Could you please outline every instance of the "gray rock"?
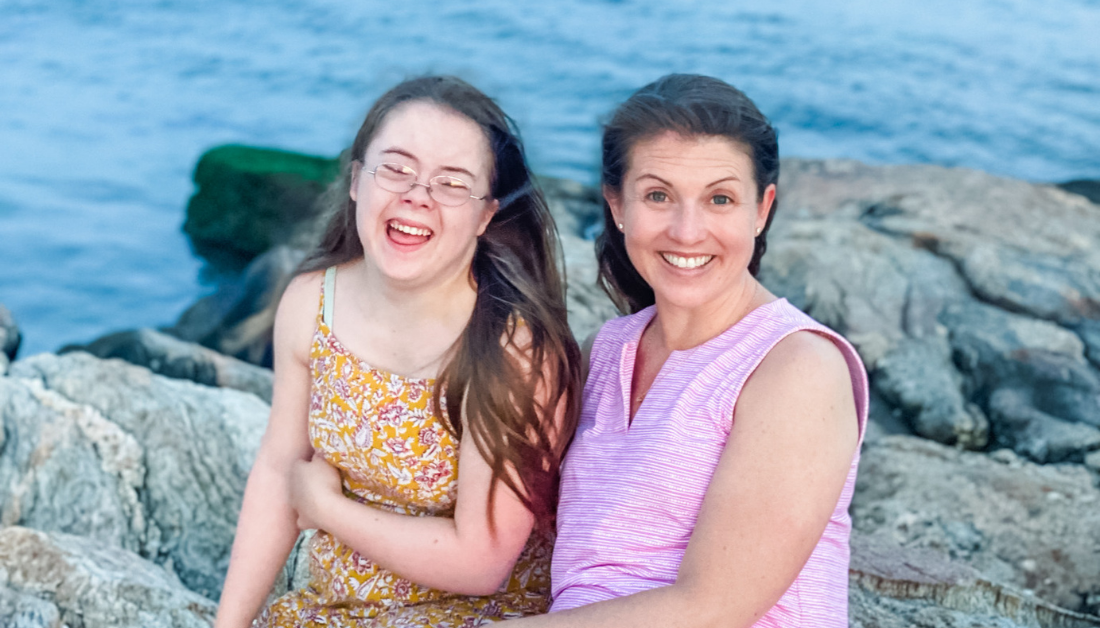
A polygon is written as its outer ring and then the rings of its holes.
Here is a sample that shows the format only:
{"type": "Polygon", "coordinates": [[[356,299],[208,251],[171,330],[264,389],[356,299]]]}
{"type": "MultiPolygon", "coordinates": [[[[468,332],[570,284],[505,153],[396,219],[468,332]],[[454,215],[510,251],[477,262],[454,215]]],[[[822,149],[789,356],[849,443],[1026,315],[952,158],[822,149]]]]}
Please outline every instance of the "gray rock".
{"type": "Polygon", "coordinates": [[[1100,447],[1096,426],[1100,426],[1100,377],[1084,357],[1084,345],[1076,334],[1051,322],[1008,312],[989,305],[973,302],[954,305],[944,310],[940,318],[949,329],[955,362],[967,376],[971,395],[985,404],[994,423],[995,442],[999,446],[1009,446],[1039,462],[1080,461],[1085,452],[1100,447]],[[999,390],[1011,391],[997,396],[999,390]]]}
{"type": "Polygon", "coordinates": [[[0,419],[4,436],[0,446],[0,525],[20,525],[89,536],[135,552],[159,542],[159,530],[148,519],[140,496],[146,472],[142,447],[132,436],[93,408],[75,403],[54,391],[47,390],[40,381],[9,377],[0,380],[0,419]]]}
{"type": "MultiPolygon", "coordinates": [[[[1067,444],[1071,433],[1084,434],[1100,420],[1100,271],[1100,225],[1095,204],[1052,187],[1002,179],[979,172],[930,166],[875,167],[847,161],[784,160],[781,198],[761,276],[766,286],[849,337],[868,365],[872,383],[892,410],[911,421],[915,432],[942,442],[981,449],[991,396],[1002,387],[1026,390],[1029,417],[1039,413],[1076,427],[1056,429],[1067,444]],[[945,359],[938,339],[946,329],[951,347],[950,359],[945,359]]],[[[1023,415],[1006,413],[1002,402],[989,435],[1034,456],[1050,451],[1050,430],[1020,429],[1049,421],[1022,420],[1023,415]]],[[[1043,460],[1078,459],[1093,446],[1084,443],[1068,452],[1040,455],[1043,460]]]]}
{"type": "Polygon", "coordinates": [[[184,379],[210,386],[229,388],[251,393],[270,403],[273,379],[272,371],[222,354],[197,344],[184,341],[164,333],[145,328],[109,334],[86,345],[71,345],[58,350],[61,354],[77,351],[83,351],[101,358],[120,358],[130,363],[145,367],[158,374],[177,379],[184,379]]]}
{"type": "MultiPolygon", "coordinates": [[[[60,613],[60,624],[84,628],[209,628],[217,608],[213,602],[186,589],[172,573],[128,551],[84,537],[55,533],[51,534],[22,527],[0,528],[0,584],[25,596],[33,596],[44,600],[60,613]]],[[[41,607],[45,621],[26,625],[57,626],[58,622],[50,622],[49,607],[41,607]]]]}
{"type": "Polygon", "coordinates": [[[1073,180],[1057,184],[1057,187],[1067,192],[1080,195],[1088,199],[1095,204],[1100,204],[1100,180],[1093,180],[1081,179],[1079,180],[1073,180]]]}
{"type": "Polygon", "coordinates": [[[1022,313],[1070,326],[1100,319],[1100,272],[1088,265],[1097,261],[1095,257],[1072,257],[1037,253],[989,243],[970,243],[965,252],[959,254],[960,269],[974,292],[979,298],[1009,311],[1022,313]]]}
{"type": "Polygon", "coordinates": [[[984,447],[988,441],[988,421],[981,409],[964,398],[961,391],[963,379],[954,368],[949,367],[951,351],[946,339],[935,337],[903,340],[880,360],[873,376],[873,387],[894,407],[898,409],[917,434],[936,441],[969,449],[984,447]]]}
{"type": "Polygon", "coordinates": [[[1085,321],[1075,327],[1075,330],[1085,346],[1086,356],[1094,368],[1100,368],[1100,321],[1085,321]]]}
{"type": "MultiPolygon", "coordinates": [[[[46,600],[11,589],[5,584],[0,584],[0,625],[9,628],[62,628],[61,614],[54,604],[46,600]]],[[[7,579],[6,575],[0,572],[0,583],[4,583],[7,579]]]]}
{"type": "Polygon", "coordinates": [[[587,186],[573,180],[539,176],[538,183],[543,191],[560,236],[573,236],[591,243],[602,229],[603,223],[603,200],[597,188],[593,186],[587,186]]]}
{"type": "Polygon", "coordinates": [[[15,363],[8,378],[0,380],[0,405],[7,442],[0,443],[0,490],[4,490],[3,524],[29,525],[47,531],[76,532],[137,553],[159,563],[169,564],[188,588],[212,599],[219,597],[246,477],[266,424],[268,407],[254,395],[165,378],[119,360],[102,360],[81,352],[63,356],[41,355],[15,363]]]}
{"type": "Polygon", "coordinates": [[[1100,430],[1084,424],[1063,421],[1036,409],[1032,395],[1028,391],[1007,387],[996,390],[989,399],[990,412],[997,430],[996,445],[1011,448],[1037,462],[1083,462],[1087,452],[1100,449],[1100,430]]]}
{"type": "MultiPolygon", "coordinates": [[[[4,363],[15,360],[22,338],[21,333],[11,313],[4,305],[0,304],[0,359],[4,360],[4,363]]],[[[0,374],[3,373],[2,363],[0,363],[0,374]]]]}
{"type": "Polygon", "coordinates": [[[223,285],[216,293],[197,302],[184,312],[174,326],[164,331],[183,340],[200,344],[219,352],[253,364],[270,367],[272,363],[272,333],[276,308],[282,294],[305,255],[305,251],[279,245],[261,254],[249,264],[239,279],[223,285]]]}
{"type": "Polygon", "coordinates": [[[567,283],[566,298],[570,327],[578,342],[582,342],[597,331],[608,320],[620,315],[610,299],[597,284],[598,270],[593,240],[603,226],[603,204],[597,189],[571,180],[541,177],[538,182],[545,195],[559,234],[567,283]]]}
{"type": "Polygon", "coordinates": [[[926,548],[975,569],[987,581],[1032,593],[1045,602],[1073,611],[1096,614],[1099,609],[1093,603],[1100,589],[1100,492],[1084,467],[1073,465],[1036,465],[1004,449],[991,456],[953,449],[933,442],[906,436],[887,436],[865,448],[851,510],[854,533],[862,536],[884,535],[905,548],[926,548]]]}
{"type": "Polygon", "coordinates": [[[990,582],[972,568],[929,549],[903,548],[886,535],[880,534],[873,536],[853,536],[849,583],[850,625],[854,627],[895,628],[950,628],[966,627],[1037,628],[1051,626],[1091,628],[1100,626],[1100,618],[1062,609],[1010,587],[990,582]]]}
{"type": "MultiPolygon", "coordinates": [[[[759,278],[772,291],[846,336],[857,348],[869,369],[873,392],[917,434],[943,442],[970,448],[983,448],[988,441],[988,423],[983,413],[962,393],[964,379],[955,368],[943,325],[937,319],[946,306],[967,298],[966,287],[950,264],[930,253],[867,228],[857,222],[831,217],[799,217],[797,208],[784,207],[797,215],[781,220],[778,213],[759,278]]],[[[886,414],[875,412],[871,419],[877,421],[886,414]]]]}

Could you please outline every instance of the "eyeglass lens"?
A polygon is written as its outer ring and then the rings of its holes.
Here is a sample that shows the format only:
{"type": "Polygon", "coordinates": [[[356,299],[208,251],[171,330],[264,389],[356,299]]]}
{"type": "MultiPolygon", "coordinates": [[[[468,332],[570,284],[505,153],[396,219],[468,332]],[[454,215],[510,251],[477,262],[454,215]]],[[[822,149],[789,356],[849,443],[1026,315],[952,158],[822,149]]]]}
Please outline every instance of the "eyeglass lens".
{"type": "MultiPolygon", "coordinates": [[[[377,166],[374,171],[375,180],[381,188],[391,192],[404,193],[412,189],[417,183],[418,173],[409,166],[392,163],[382,163],[377,166]]],[[[431,179],[428,184],[428,193],[435,200],[441,204],[451,206],[458,206],[468,201],[471,197],[471,188],[466,182],[455,177],[441,175],[431,179]]]]}

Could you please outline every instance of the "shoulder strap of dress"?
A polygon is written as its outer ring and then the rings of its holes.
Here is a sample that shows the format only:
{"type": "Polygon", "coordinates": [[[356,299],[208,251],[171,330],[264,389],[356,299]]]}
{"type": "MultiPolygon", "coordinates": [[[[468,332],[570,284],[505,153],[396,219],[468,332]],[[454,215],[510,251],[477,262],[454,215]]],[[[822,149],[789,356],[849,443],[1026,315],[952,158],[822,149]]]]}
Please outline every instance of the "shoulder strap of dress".
{"type": "Polygon", "coordinates": [[[334,292],[336,273],[336,266],[331,266],[325,271],[322,295],[322,302],[323,306],[322,315],[322,319],[325,325],[331,329],[332,325],[334,301],[334,292]]]}

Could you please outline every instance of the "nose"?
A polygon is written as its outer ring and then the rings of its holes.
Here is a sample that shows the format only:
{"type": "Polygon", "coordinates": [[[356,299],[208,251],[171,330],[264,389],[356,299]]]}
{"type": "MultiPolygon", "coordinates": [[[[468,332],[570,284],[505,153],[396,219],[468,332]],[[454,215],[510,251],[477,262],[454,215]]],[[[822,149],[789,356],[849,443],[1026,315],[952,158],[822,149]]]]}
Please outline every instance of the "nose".
{"type": "Polygon", "coordinates": [[[696,202],[689,201],[681,204],[670,215],[671,221],[668,228],[668,234],[671,239],[681,244],[695,244],[702,241],[706,235],[705,217],[703,210],[696,202]]]}
{"type": "Polygon", "coordinates": [[[403,194],[403,198],[414,204],[422,206],[427,206],[431,204],[430,185],[421,183],[417,181],[413,181],[408,191],[403,194]]]}

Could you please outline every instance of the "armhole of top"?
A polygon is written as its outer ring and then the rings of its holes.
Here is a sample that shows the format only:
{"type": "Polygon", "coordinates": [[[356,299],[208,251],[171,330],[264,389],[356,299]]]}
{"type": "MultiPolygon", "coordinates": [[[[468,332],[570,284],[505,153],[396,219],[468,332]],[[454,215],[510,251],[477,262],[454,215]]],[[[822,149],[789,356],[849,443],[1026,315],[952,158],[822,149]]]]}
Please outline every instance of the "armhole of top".
{"type": "Polygon", "coordinates": [[[334,300],[334,287],[336,275],[336,266],[331,266],[325,271],[322,297],[323,305],[322,318],[323,322],[331,331],[332,327],[334,300]]]}
{"type": "Polygon", "coordinates": [[[823,329],[807,328],[799,331],[809,331],[830,340],[841,353],[845,361],[851,382],[854,401],[856,409],[857,427],[857,453],[864,440],[869,410],[869,386],[865,368],[857,351],[845,338],[838,333],[828,328],[823,329]]]}
{"type": "Polygon", "coordinates": [[[801,331],[814,333],[832,342],[842,354],[849,372],[856,409],[858,444],[862,445],[868,420],[869,404],[869,388],[866,372],[858,353],[849,342],[837,333],[827,328],[812,326],[802,326],[790,329],[772,341],[763,352],[754,357],[747,375],[737,381],[731,397],[733,404],[728,413],[723,414],[731,419],[724,427],[727,438],[732,428],[737,401],[744,386],[753,373],[777,344],[792,334],[801,331]]]}

